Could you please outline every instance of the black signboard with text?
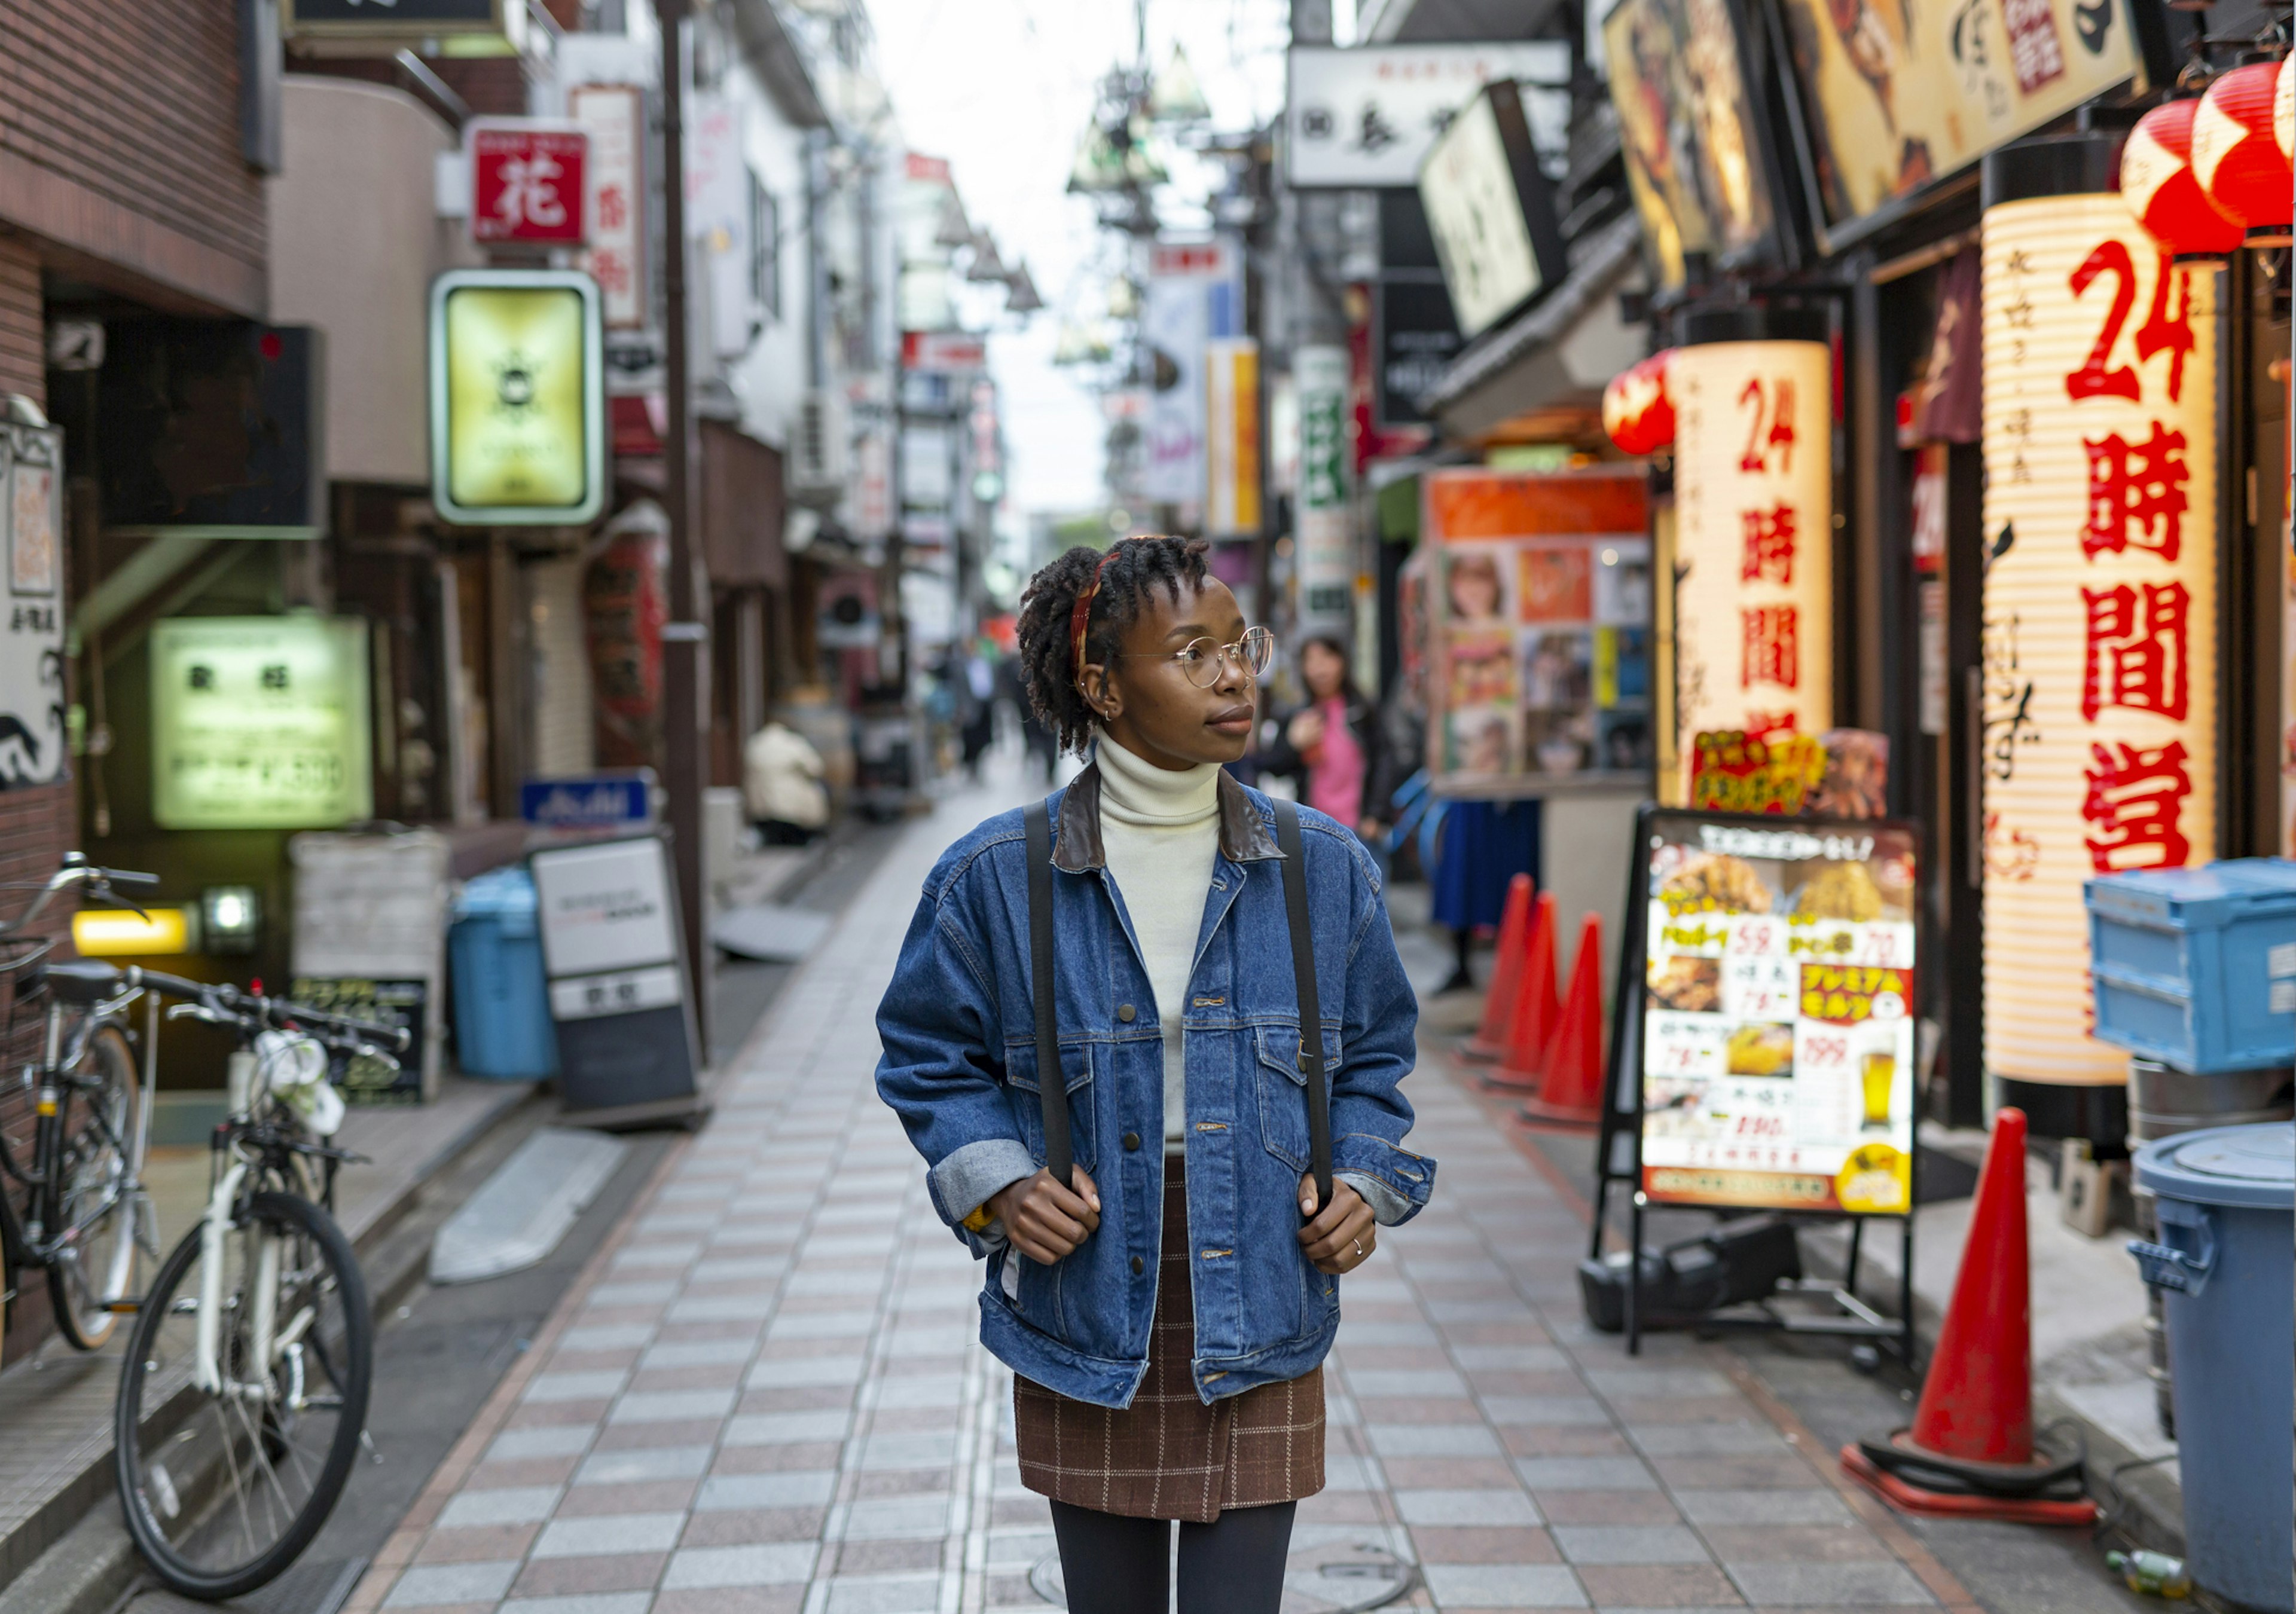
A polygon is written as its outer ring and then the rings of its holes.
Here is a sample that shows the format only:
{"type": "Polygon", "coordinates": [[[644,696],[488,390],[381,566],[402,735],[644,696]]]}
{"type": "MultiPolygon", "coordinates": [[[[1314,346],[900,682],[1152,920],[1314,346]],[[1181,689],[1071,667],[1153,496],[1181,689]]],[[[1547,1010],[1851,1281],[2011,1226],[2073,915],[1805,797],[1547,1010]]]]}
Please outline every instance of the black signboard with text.
{"type": "Polygon", "coordinates": [[[1377,287],[1374,314],[1374,339],[1377,359],[1373,376],[1374,424],[1382,430],[1431,423],[1432,417],[1418,401],[1435,388],[1466,340],[1458,328],[1448,292],[1439,274],[1403,271],[1386,274],[1377,287]]]}

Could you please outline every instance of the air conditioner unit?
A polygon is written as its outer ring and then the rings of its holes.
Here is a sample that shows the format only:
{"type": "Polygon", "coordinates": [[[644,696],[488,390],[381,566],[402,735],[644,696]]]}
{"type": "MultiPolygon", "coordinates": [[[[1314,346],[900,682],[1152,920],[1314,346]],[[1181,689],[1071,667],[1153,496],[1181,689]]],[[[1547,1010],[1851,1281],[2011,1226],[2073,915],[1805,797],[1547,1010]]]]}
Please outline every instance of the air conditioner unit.
{"type": "Polygon", "coordinates": [[[790,495],[800,503],[828,507],[842,496],[850,463],[849,415],[843,398],[832,392],[813,389],[803,396],[791,433],[787,479],[790,495]]]}

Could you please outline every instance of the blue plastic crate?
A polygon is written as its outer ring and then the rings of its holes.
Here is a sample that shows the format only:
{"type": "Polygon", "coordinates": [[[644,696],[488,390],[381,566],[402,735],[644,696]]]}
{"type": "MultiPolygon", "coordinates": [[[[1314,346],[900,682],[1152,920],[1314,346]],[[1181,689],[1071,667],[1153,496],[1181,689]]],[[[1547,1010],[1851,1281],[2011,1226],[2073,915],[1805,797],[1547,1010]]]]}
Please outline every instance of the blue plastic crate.
{"type": "Polygon", "coordinates": [[[2296,860],[2259,858],[2226,861],[2197,868],[2143,871],[2100,877],[2087,883],[2097,1037],[2186,1071],[2208,1075],[2296,1063],[2296,860]]]}
{"type": "Polygon", "coordinates": [[[537,923],[537,901],[532,878],[523,867],[512,866],[481,874],[465,884],[455,902],[449,940],[458,1066],[468,1076],[507,1079],[538,1079],[557,1075],[558,1058],[537,923]]]}

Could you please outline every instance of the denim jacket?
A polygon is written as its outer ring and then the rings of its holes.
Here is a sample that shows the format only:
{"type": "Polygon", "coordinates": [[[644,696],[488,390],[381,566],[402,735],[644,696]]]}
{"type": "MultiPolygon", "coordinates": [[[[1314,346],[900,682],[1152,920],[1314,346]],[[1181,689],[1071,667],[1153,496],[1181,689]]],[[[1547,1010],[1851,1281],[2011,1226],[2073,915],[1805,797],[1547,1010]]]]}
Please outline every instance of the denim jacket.
{"type": "MultiPolygon", "coordinates": [[[[1054,906],[1061,1061],[1077,1163],[1091,1174],[1102,1199],[1101,1226],[1066,1258],[1048,1267],[959,1225],[992,1193],[1042,1167],[1045,1153],[1029,974],[1026,852],[1021,812],[992,817],[950,848],[930,875],[877,1019],[883,1048],[876,1085],[925,1159],[934,1208],[988,1264],[980,1305],[982,1342],[1018,1373],[1076,1400],[1128,1407],[1145,1374],[1159,1272],[1164,1175],[1161,1014],[1184,1013],[1188,1123],[1184,1152],[1193,1285],[1194,1384],[1205,1403],[1309,1372],[1325,1356],[1339,1323],[1338,1280],[1316,1271],[1299,1245],[1299,1184],[1309,1163],[1308,1109],[1281,863],[1268,799],[1220,776],[1218,847],[1185,1005],[1156,1004],[1131,924],[1103,858],[1096,766],[1054,797],[1054,906]]],[[[1384,1222],[1405,1220],[1428,1201],[1436,1162],[1401,1147],[1414,1114],[1398,1087],[1414,1062],[1415,999],[1401,969],[1374,864],[1352,833],[1323,814],[1300,810],[1329,1080],[1334,1168],[1357,1184],[1384,1222]]]]}

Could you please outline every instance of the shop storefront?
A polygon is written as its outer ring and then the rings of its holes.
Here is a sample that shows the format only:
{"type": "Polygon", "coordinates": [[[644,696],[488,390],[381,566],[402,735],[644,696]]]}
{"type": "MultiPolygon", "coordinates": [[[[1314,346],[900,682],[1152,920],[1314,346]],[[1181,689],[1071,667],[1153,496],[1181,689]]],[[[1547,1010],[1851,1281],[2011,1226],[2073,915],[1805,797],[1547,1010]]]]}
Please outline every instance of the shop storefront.
{"type": "MultiPolygon", "coordinates": [[[[1921,1012],[1938,1028],[1928,1112],[1964,1127],[2015,1102],[2042,1137],[2087,1137],[2107,1156],[2123,1146],[2127,1054],[2088,1036],[2085,882],[2101,873],[2288,850],[2287,159],[2254,92],[2281,70],[2216,43],[2198,49],[2187,13],[2144,5],[2096,18],[2062,4],[1980,20],[1981,50],[1955,52],[1944,13],[1854,38],[1808,0],[1742,9],[1622,0],[1601,30],[1654,296],[1651,346],[1667,357],[1636,374],[1672,414],[1672,441],[1628,443],[1652,455],[1660,600],[1660,796],[1678,791],[1699,732],[1849,729],[1879,737],[1891,814],[1921,821],[1927,841],[1923,917],[1936,938],[1921,1012]],[[2259,81],[2198,112],[2201,151],[2164,159],[2131,128],[2147,110],[2237,72],[2259,81]],[[2155,202],[2161,163],[2215,195],[2215,239],[2177,241],[2155,202]]],[[[2253,37],[2263,14],[2221,6],[2206,17],[2211,41],[2253,37]]]]}

